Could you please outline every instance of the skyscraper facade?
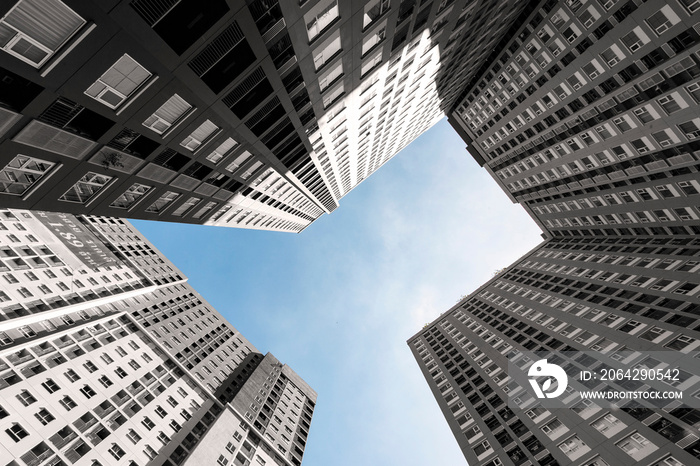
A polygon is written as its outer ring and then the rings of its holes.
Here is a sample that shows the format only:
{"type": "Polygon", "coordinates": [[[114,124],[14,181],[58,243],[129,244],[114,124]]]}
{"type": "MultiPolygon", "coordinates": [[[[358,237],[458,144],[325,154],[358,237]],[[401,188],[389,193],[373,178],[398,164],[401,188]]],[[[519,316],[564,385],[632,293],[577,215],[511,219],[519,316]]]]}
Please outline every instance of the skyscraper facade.
{"type": "MultiPolygon", "coordinates": [[[[634,400],[624,400],[613,409],[599,407],[593,402],[575,397],[565,409],[545,409],[527,387],[515,382],[509,374],[509,362],[527,367],[535,359],[529,353],[547,352],[561,357],[559,363],[571,376],[583,370],[630,367],[654,369],[661,366],[648,352],[695,353],[700,345],[700,283],[698,279],[700,240],[695,236],[584,237],[550,238],[412,337],[408,343],[469,465],[567,464],[586,465],[669,465],[694,464],[700,456],[699,410],[687,407],[677,400],[666,400],[651,408],[634,400]],[[585,358],[596,352],[594,363],[585,358]]],[[[700,374],[687,372],[665,387],[682,389],[689,396],[699,392],[700,374]]],[[[585,388],[593,391],[647,389],[642,383],[593,381],[585,388]]]]}
{"type": "Polygon", "coordinates": [[[697,167],[700,147],[698,113],[700,64],[700,36],[696,29],[700,14],[694,2],[671,2],[664,6],[653,2],[563,2],[547,1],[517,29],[505,47],[494,52],[490,66],[472,87],[464,89],[461,100],[450,113],[450,121],[468,143],[470,152],[490,173],[514,201],[522,204],[543,228],[555,236],[576,234],[698,234],[699,212],[690,197],[698,193],[697,167]]]}
{"type": "Polygon", "coordinates": [[[526,385],[512,379],[512,368],[529,369],[537,358],[549,357],[566,371],[570,381],[583,371],[629,368],[654,370],[671,367],[659,355],[677,360],[694,357],[700,344],[700,261],[700,217],[699,96],[697,92],[700,66],[699,4],[689,1],[666,2],[540,1],[524,21],[514,26],[503,46],[493,50],[487,65],[464,89],[449,114],[449,120],[468,145],[469,152],[493,177],[513,201],[521,204],[543,230],[544,241],[407,341],[468,463],[485,466],[533,464],[603,466],[622,465],[677,466],[697,463],[700,456],[700,412],[692,401],[699,391],[700,371],[681,370],[676,381],[591,380],[582,385],[570,384],[563,396],[566,409],[551,409],[526,385]],[[612,405],[574,397],[573,387],[596,392],[672,389],[683,391],[684,401],[620,399],[612,405]]]}
{"type": "Polygon", "coordinates": [[[100,2],[19,0],[0,7],[2,38],[0,97],[0,203],[6,207],[298,232],[324,213],[333,211],[343,196],[444,115],[511,25],[533,5],[515,0],[419,2],[415,0],[381,0],[365,1],[312,0],[294,3],[265,0],[178,0],[129,0],[100,2]]]}
{"type": "Polygon", "coordinates": [[[186,283],[186,278],[125,220],[111,218],[7,209],[0,211],[3,280],[0,331],[0,435],[4,435],[0,447],[12,465],[119,464],[129,465],[250,464],[301,465],[317,395],[300,377],[270,354],[263,355],[186,283]]]}

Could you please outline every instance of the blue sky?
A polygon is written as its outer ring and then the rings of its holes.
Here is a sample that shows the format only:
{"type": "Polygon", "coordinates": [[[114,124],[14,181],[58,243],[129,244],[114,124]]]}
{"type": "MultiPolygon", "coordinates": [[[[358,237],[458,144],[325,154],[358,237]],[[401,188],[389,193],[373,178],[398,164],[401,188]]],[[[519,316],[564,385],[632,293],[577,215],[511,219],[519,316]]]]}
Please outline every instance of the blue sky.
{"type": "Polygon", "coordinates": [[[304,457],[304,466],[466,464],[462,455],[405,341],[487,279],[497,270],[508,265],[540,242],[540,231],[520,206],[512,204],[490,176],[467,154],[464,143],[443,119],[339,202],[340,206],[333,214],[323,216],[299,235],[282,233],[140,221],[132,221],[189,279],[189,283],[262,352],[269,351],[291,367],[318,392],[318,400],[304,457]]]}

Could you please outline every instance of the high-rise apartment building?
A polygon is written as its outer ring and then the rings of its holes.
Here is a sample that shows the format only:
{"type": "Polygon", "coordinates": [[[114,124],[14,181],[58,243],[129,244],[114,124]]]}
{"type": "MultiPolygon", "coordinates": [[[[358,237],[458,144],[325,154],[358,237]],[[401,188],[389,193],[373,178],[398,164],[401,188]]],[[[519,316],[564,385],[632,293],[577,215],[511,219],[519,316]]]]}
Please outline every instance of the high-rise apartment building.
{"type": "Polygon", "coordinates": [[[372,0],[368,1],[309,0],[298,2],[267,0],[135,0],[84,2],[76,0],[20,0],[0,6],[0,74],[0,203],[6,207],[298,232],[324,213],[333,211],[341,198],[435,122],[453,105],[460,91],[479,70],[514,22],[533,6],[517,0],[465,1],[372,0]]]}
{"type": "Polygon", "coordinates": [[[692,360],[700,345],[700,209],[700,119],[700,4],[692,1],[540,1],[493,52],[448,113],[450,122],[467,143],[470,154],[487,169],[512,200],[524,206],[543,231],[546,240],[407,341],[469,465],[682,466],[700,461],[700,411],[694,401],[699,392],[700,371],[681,370],[676,381],[593,380],[572,382],[581,371],[636,368],[653,370],[671,367],[663,358],[692,360]],[[527,386],[510,375],[514,369],[529,370],[537,357],[560,365],[569,377],[569,387],[562,397],[566,409],[552,409],[527,386]],[[620,399],[613,404],[581,399],[573,388],[599,392],[619,391],[682,390],[685,401],[620,399]]]}
{"type": "Polygon", "coordinates": [[[489,65],[450,112],[450,122],[468,143],[470,154],[491,173],[513,201],[521,203],[543,228],[555,236],[577,234],[700,234],[698,204],[690,199],[700,190],[697,174],[700,146],[699,94],[700,58],[700,13],[696,2],[680,1],[661,5],[656,2],[566,2],[544,1],[513,34],[504,47],[493,52],[489,65]]]}
{"type": "Polygon", "coordinates": [[[0,274],[4,283],[0,292],[0,430],[0,449],[11,465],[145,465],[234,464],[301,465],[317,394],[293,371],[269,354],[263,355],[186,283],[186,278],[126,221],[111,218],[8,209],[0,211],[0,274]]]}
{"type": "MultiPolygon", "coordinates": [[[[688,236],[592,237],[566,237],[549,239],[470,295],[409,340],[409,345],[432,391],[469,464],[482,466],[534,464],[539,465],[636,465],[673,466],[695,464],[700,456],[700,411],[675,400],[666,400],[652,407],[634,400],[623,400],[612,410],[575,396],[565,409],[545,409],[529,388],[511,379],[508,363],[526,366],[535,360],[529,353],[550,352],[571,377],[583,370],[599,370],[603,368],[663,367],[649,352],[697,352],[700,345],[700,260],[700,238],[688,236]],[[587,359],[593,352],[598,353],[593,361],[587,359]]],[[[700,373],[687,373],[661,387],[682,389],[689,397],[700,391],[700,373]]],[[[594,391],[648,389],[643,383],[594,380],[583,389],[594,391]]]]}

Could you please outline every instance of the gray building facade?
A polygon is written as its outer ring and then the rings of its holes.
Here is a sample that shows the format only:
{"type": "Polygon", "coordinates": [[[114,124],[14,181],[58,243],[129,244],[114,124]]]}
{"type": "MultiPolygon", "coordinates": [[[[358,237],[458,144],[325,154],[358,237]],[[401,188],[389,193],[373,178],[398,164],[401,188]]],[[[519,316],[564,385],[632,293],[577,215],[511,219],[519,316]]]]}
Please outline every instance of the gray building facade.
{"type": "Polygon", "coordinates": [[[294,232],[299,232],[324,213],[334,211],[340,199],[444,115],[474,73],[487,61],[488,53],[529,6],[527,2],[447,0],[439,2],[404,0],[279,2],[264,0],[166,0],[102,0],[98,2],[19,0],[0,7],[1,52],[0,123],[0,204],[7,207],[294,232]]]}
{"type": "Polygon", "coordinates": [[[0,448],[11,465],[139,465],[236,464],[301,465],[317,394],[288,367],[269,354],[263,355],[188,284],[185,276],[124,219],[8,209],[0,210],[2,289],[0,297],[0,448]],[[217,452],[211,463],[202,457],[217,452]]]}
{"type": "MultiPolygon", "coordinates": [[[[515,26],[448,112],[449,120],[465,141],[469,152],[513,200],[521,204],[542,229],[544,241],[407,341],[468,463],[483,466],[534,464],[596,466],[616,465],[675,466],[696,464],[700,455],[700,410],[678,400],[658,400],[654,403],[623,399],[612,406],[571,397],[566,409],[551,409],[508,374],[513,365],[527,369],[535,362],[533,355],[547,355],[571,376],[587,370],[667,367],[649,354],[656,352],[678,358],[696,353],[699,344],[698,319],[700,312],[700,238],[700,190],[698,130],[700,61],[699,8],[696,2],[539,1],[525,19],[515,26]]],[[[648,390],[654,383],[590,380],[584,387],[594,392],[648,390]]],[[[659,386],[696,397],[700,374],[682,371],[680,378],[659,386]]]]}

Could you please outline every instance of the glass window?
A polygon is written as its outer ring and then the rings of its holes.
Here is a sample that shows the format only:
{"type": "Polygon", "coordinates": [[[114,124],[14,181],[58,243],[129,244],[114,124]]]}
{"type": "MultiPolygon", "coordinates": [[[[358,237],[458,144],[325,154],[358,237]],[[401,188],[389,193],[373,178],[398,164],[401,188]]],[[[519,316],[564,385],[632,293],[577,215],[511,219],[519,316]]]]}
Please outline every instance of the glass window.
{"type": "Polygon", "coordinates": [[[146,212],[156,213],[160,213],[164,210],[177,199],[181,196],[175,192],[168,191],[160,196],[161,197],[157,200],[146,209],[146,212]]]}
{"type": "Polygon", "coordinates": [[[205,158],[215,164],[222,160],[231,150],[238,146],[238,143],[234,139],[229,137],[224,141],[205,158]]]}
{"type": "Polygon", "coordinates": [[[92,172],[88,172],[77,182],[59,198],[59,200],[84,204],[92,199],[100,193],[109,183],[114,178],[109,176],[99,174],[92,172]]]}
{"type": "Polygon", "coordinates": [[[153,75],[128,55],[125,54],[93,83],[85,92],[88,95],[114,110],[120,105],[153,75]]]}
{"type": "Polygon", "coordinates": [[[22,195],[26,193],[35,185],[53,168],[55,164],[43,160],[22,155],[16,155],[0,172],[0,193],[16,195],[22,195]]]}
{"type": "Polygon", "coordinates": [[[193,107],[176,93],[147,119],[143,123],[143,125],[162,135],[183,118],[190,113],[193,107]]]}
{"type": "Polygon", "coordinates": [[[319,84],[321,92],[325,91],[329,85],[335,82],[343,73],[342,61],[338,61],[336,65],[329,71],[319,79],[319,84]]]}
{"type": "Polygon", "coordinates": [[[365,5],[364,9],[363,24],[363,29],[370,25],[376,20],[390,8],[390,0],[374,0],[369,2],[365,5]]]}
{"type": "Polygon", "coordinates": [[[135,183],[123,194],[110,204],[110,207],[125,209],[127,209],[131,207],[149,192],[153,188],[150,186],[144,185],[137,183],[135,183]]]}
{"type": "Polygon", "coordinates": [[[329,40],[327,40],[312,52],[316,70],[318,70],[322,67],[341,50],[341,43],[340,34],[338,30],[329,40]]]}
{"type": "Polygon", "coordinates": [[[320,2],[311,9],[304,17],[309,41],[313,40],[315,38],[335,20],[339,17],[338,0],[332,0],[330,1],[320,2]]]}
{"type": "Polygon", "coordinates": [[[0,21],[0,48],[23,61],[37,68],[44,64],[63,44],[85,24],[85,20],[79,16],[63,3],[57,0],[19,0],[0,21]]]}
{"type": "Polygon", "coordinates": [[[181,216],[185,214],[189,209],[193,207],[201,201],[201,199],[196,197],[191,197],[171,213],[175,216],[181,216]]]}
{"type": "Polygon", "coordinates": [[[200,146],[221,129],[209,120],[206,120],[186,138],[179,144],[193,152],[197,150],[200,146]]]}

